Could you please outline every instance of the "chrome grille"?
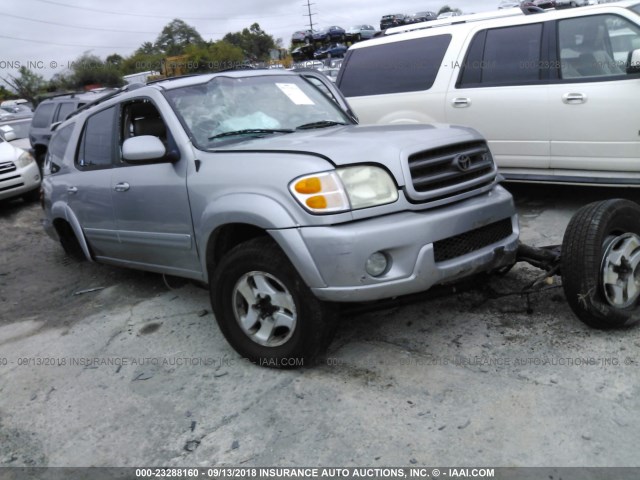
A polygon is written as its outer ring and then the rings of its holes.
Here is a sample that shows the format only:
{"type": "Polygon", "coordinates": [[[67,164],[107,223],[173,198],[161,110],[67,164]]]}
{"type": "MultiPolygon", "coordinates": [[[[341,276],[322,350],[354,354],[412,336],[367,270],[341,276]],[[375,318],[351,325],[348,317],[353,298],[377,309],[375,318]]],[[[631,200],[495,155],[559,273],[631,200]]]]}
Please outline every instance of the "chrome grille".
{"type": "Polygon", "coordinates": [[[0,175],[3,174],[11,172],[18,170],[16,166],[13,162],[9,161],[10,162],[1,162],[0,165],[0,175]]]}
{"type": "Polygon", "coordinates": [[[455,258],[475,251],[493,244],[505,239],[513,233],[511,218],[506,219],[463,233],[459,235],[434,242],[434,254],[435,262],[441,262],[455,258]]]}
{"type": "Polygon", "coordinates": [[[412,185],[415,192],[426,198],[443,194],[455,194],[459,190],[479,187],[491,183],[495,176],[495,168],[491,154],[485,142],[468,142],[415,153],[409,156],[408,165],[412,180],[412,185]]]}

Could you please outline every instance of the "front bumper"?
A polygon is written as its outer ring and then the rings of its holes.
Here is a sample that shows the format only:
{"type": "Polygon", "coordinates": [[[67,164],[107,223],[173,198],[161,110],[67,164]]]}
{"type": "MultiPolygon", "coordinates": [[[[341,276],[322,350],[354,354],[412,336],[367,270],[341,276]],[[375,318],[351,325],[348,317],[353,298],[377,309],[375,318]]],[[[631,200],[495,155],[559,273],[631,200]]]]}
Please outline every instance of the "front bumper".
{"type": "Polygon", "coordinates": [[[41,177],[39,169],[36,162],[32,162],[24,168],[20,168],[0,175],[0,200],[11,198],[22,195],[39,188],[41,181],[41,177]]]}
{"type": "Polygon", "coordinates": [[[279,231],[275,238],[280,244],[295,243],[294,235],[300,235],[307,251],[300,255],[300,249],[285,249],[294,264],[316,296],[322,300],[338,302],[370,301],[421,292],[437,284],[451,282],[477,273],[513,264],[516,256],[519,233],[518,221],[511,195],[499,185],[489,192],[445,207],[423,211],[403,212],[346,224],[324,227],[306,227],[295,230],[279,231]],[[434,252],[434,243],[441,245],[449,239],[455,239],[466,233],[473,239],[473,232],[486,231],[491,225],[510,222],[512,229],[495,241],[485,241],[478,249],[463,250],[461,255],[437,261],[434,252]],[[390,260],[390,267],[382,276],[372,277],[365,272],[366,261],[373,252],[383,252],[390,260]]]}

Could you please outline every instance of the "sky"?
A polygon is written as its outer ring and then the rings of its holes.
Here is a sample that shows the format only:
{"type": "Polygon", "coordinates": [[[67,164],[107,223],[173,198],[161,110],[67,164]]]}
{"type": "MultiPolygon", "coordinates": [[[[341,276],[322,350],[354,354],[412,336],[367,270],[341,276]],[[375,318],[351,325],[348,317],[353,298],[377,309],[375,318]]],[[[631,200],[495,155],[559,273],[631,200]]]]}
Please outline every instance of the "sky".
{"type": "MultiPolygon", "coordinates": [[[[151,1],[131,0],[2,0],[0,17],[3,21],[0,31],[0,78],[16,75],[20,66],[25,66],[46,79],[59,72],[65,72],[72,61],[84,53],[96,55],[103,59],[114,52],[124,57],[131,55],[144,41],[154,42],[164,26],[176,17],[196,28],[205,40],[219,40],[227,33],[241,30],[256,22],[260,24],[261,28],[276,39],[281,38],[285,47],[290,46],[290,37],[294,31],[308,27],[306,0],[239,0],[223,2],[208,0],[155,0],[151,1]]],[[[360,0],[348,2],[341,0],[310,0],[315,27],[338,25],[344,28],[363,23],[379,27],[380,16],[391,13],[411,13],[427,10],[437,11],[445,4],[467,13],[495,10],[500,0],[399,0],[391,8],[389,0],[360,0]]]]}

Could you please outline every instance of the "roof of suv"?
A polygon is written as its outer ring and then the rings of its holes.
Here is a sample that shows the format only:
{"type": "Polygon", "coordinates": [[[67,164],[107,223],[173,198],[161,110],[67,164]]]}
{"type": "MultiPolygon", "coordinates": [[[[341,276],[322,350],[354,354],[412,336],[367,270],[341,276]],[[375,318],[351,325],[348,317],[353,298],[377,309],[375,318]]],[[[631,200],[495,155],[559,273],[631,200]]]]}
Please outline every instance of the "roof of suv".
{"type": "Polygon", "coordinates": [[[482,13],[451,17],[444,19],[399,26],[387,29],[384,36],[364,42],[357,43],[350,47],[350,51],[379,44],[393,42],[401,39],[416,38],[443,33],[448,33],[462,29],[466,26],[468,31],[480,21],[484,25],[495,27],[517,24],[535,23],[540,21],[583,16],[600,11],[611,11],[634,6],[639,4],[639,0],[626,0],[618,2],[558,10],[550,9],[540,13],[525,15],[519,8],[499,10],[482,13]],[[397,34],[403,34],[400,38],[397,34]]]}

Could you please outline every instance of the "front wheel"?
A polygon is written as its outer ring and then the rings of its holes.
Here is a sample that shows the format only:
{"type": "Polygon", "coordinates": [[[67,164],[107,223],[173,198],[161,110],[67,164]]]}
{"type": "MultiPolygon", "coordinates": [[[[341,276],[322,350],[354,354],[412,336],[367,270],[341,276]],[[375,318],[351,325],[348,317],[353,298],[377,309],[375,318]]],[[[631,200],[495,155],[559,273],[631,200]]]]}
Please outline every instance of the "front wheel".
{"type": "Polygon", "coordinates": [[[218,325],[230,345],[242,356],[259,365],[276,368],[293,368],[308,365],[328,346],[335,330],[337,315],[335,307],[316,298],[278,246],[269,237],[260,237],[238,245],[225,256],[214,270],[210,284],[211,301],[218,325]]]}
{"type": "Polygon", "coordinates": [[[562,246],[561,263],[564,290],[569,304],[576,315],[585,323],[596,328],[616,328],[629,326],[640,321],[640,206],[630,201],[621,199],[615,199],[586,205],[573,216],[565,233],[562,246]]]}

